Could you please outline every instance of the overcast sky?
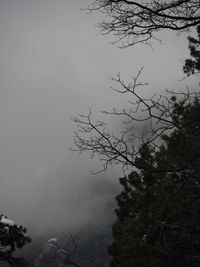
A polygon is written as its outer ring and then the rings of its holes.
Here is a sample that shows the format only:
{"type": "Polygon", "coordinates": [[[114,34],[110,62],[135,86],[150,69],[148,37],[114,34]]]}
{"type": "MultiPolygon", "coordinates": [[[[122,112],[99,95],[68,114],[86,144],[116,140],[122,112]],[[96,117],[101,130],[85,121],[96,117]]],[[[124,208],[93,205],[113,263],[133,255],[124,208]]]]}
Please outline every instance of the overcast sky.
{"type": "MultiPolygon", "coordinates": [[[[0,211],[19,223],[29,225],[34,222],[33,228],[40,233],[48,226],[55,227],[55,215],[59,227],[79,225],[83,223],[88,223],[94,219],[103,219],[103,211],[106,201],[110,201],[109,191],[113,180],[118,179],[118,171],[92,178],[89,171],[97,166],[84,155],[74,155],[68,149],[73,143],[72,136],[76,126],[70,121],[70,117],[86,111],[89,106],[98,111],[115,106],[120,105],[120,98],[109,89],[113,77],[120,71],[125,80],[129,80],[144,65],[143,77],[150,85],[147,93],[156,91],[160,93],[167,89],[185,88],[190,81],[179,81],[183,76],[181,69],[185,58],[189,56],[188,46],[186,38],[187,34],[178,37],[173,33],[165,32],[159,35],[164,43],[153,42],[153,49],[143,45],[138,45],[124,50],[110,44],[114,37],[98,35],[99,29],[94,25],[103,18],[96,14],[90,15],[78,9],[87,6],[90,0],[0,0],[0,211]],[[108,176],[109,190],[103,188],[96,191],[96,183],[108,176]]],[[[113,189],[114,196],[117,189],[113,189]]]]}

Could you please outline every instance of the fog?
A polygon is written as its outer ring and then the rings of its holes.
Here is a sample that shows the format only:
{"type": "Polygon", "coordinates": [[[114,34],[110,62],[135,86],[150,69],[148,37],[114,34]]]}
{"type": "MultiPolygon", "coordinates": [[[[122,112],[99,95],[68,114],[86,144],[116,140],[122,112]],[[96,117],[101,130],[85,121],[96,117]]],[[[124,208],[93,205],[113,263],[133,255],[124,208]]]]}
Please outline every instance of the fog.
{"type": "Polygon", "coordinates": [[[114,168],[107,172],[93,177],[89,171],[99,168],[98,161],[89,159],[87,154],[77,155],[67,149],[73,145],[73,133],[76,127],[69,117],[87,111],[87,107],[91,106],[96,115],[99,111],[126,103],[108,87],[112,84],[111,79],[120,71],[125,80],[129,80],[144,65],[143,77],[150,85],[142,94],[161,93],[166,89],[186,88],[186,84],[192,87],[192,81],[179,81],[183,78],[182,67],[184,60],[189,54],[186,34],[177,37],[174,33],[165,32],[161,33],[162,44],[158,42],[153,42],[153,48],[141,45],[127,49],[121,49],[110,44],[114,36],[101,36],[96,25],[103,18],[98,14],[89,14],[79,9],[86,6],[91,1],[75,0],[0,0],[0,138],[0,212],[19,223],[25,225],[31,233],[38,235],[48,230],[60,229],[64,230],[75,231],[86,225],[109,221],[113,215],[112,206],[114,202],[114,196],[119,192],[118,179],[122,174],[120,170],[114,168]]]}

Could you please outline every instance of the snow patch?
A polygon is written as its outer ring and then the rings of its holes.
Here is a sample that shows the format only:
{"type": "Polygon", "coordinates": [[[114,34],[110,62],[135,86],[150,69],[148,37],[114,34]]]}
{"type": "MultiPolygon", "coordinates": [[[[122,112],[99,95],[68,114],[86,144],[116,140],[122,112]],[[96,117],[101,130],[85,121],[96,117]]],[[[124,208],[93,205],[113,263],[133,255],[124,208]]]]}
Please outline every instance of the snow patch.
{"type": "Polygon", "coordinates": [[[15,224],[14,221],[11,220],[6,218],[7,217],[2,216],[0,219],[0,222],[4,224],[10,225],[14,225],[15,224]]]}
{"type": "Polygon", "coordinates": [[[48,243],[56,243],[57,242],[57,238],[52,238],[48,240],[48,243]]]}

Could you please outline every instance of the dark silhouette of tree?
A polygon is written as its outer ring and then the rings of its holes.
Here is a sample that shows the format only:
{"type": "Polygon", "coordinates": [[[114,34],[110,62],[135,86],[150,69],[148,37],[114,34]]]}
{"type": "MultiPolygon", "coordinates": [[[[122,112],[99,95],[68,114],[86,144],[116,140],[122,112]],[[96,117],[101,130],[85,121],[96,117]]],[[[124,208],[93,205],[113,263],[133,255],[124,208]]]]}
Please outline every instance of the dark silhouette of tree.
{"type": "Polygon", "coordinates": [[[26,266],[27,263],[24,258],[18,257],[14,255],[13,255],[17,248],[18,249],[23,247],[23,246],[31,241],[30,237],[26,235],[26,228],[20,225],[15,224],[14,222],[6,218],[5,216],[1,215],[0,218],[0,261],[5,262],[6,262],[11,266],[20,266],[18,267],[26,266]]]}
{"type": "MultiPolygon", "coordinates": [[[[117,197],[118,208],[116,210],[117,219],[113,226],[113,242],[109,248],[109,252],[113,257],[111,267],[139,267],[167,267],[171,266],[180,267],[200,267],[200,96],[200,92],[181,91],[176,93],[172,91],[167,91],[168,95],[148,98],[143,97],[138,93],[138,88],[147,84],[140,81],[141,70],[131,83],[125,83],[119,75],[114,80],[117,84],[114,90],[122,94],[127,94],[131,107],[126,109],[106,111],[105,114],[122,118],[123,128],[120,134],[109,130],[104,122],[92,120],[91,111],[86,115],[81,115],[73,120],[79,125],[79,130],[75,133],[74,140],[77,151],[82,152],[89,151],[92,157],[98,155],[103,165],[102,171],[106,170],[110,164],[121,165],[124,170],[128,169],[130,173],[119,180],[124,189],[117,197]],[[146,131],[138,135],[137,128],[145,124],[146,131]]],[[[200,60],[199,51],[195,45],[195,59],[188,70],[189,75],[196,72],[200,60]]],[[[199,41],[190,37],[190,50],[191,44],[197,45],[199,41]]],[[[199,26],[197,29],[199,34],[199,26]]]]}
{"type": "Polygon", "coordinates": [[[200,72],[200,25],[198,25],[197,28],[198,39],[196,39],[190,36],[188,37],[190,53],[192,58],[188,59],[185,60],[185,65],[183,66],[183,70],[188,76],[192,74],[196,74],[200,72]]]}
{"type": "MultiPolygon", "coordinates": [[[[184,94],[171,95],[172,106],[170,116],[175,125],[171,131],[161,135],[161,139],[158,146],[152,145],[152,142],[142,144],[139,149],[138,154],[134,159],[135,170],[128,175],[120,179],[123,190],[116,198],[118,206],[116,210],[117,219],[113,226],[113,241],[109,249],[112,258],[111,267],[123,266],[128,267],[140,266],[143,267],[167,267],[171,266],[182,267],[190,266],[195,267],[200,265],[200,196],[200,93],[190,94],[187,98],[187,102],[184,94]]],[[[194,74],[200,61],[200,52],[196,48],[195,61],[187,68],[188,74],[194,74]]],[[[190,37],[189,40],[191,50],[191,39],[194,44],[198,41],[190,37]]],[[[199,26],[197,30],[199,34],[199,26]]]]}
{"type": "Polygon", "coordinates": [[[157,39],[156,33],[164,29],[167,29],[179,32],[187,30],[191,27],[200,24],[200,5],[199,0],[171,0],[167,1],[163,0],[148,0],[144,1],[132,0],[95,0],[88,9],[91,11],[99,11],[105,15],[105,20],[101,23],[99,25],[104,34],[113,33],[116,38],[115,42],[124,41],[121,46],[126,47],[139,43],[147,43],[151,39],[157,39]]]}
{"type": "MultiPolygon", "coordinates": [[[[147,86],[148,84],[141,81],[140,77],[142,70],[141,68],[135,78],[133,78],[132,82],[127,83],[122,80],[119,73],[117,77],[112,79],[116,86],[110,88],[120,94],[127,94],[129,101],[129,108],[125,108],[121,110],[114,108],[110,111],[103,111],[103,114],[118,118],[124,126],[120,133],[109,130],[105,122],[103,121],[96,121],[92,119],[92,112],[89,108],[88,114],[83,114],[72,119],[77,125],[78,129],[74,135],[74,141],[75,147],[70,150],[82,153],[89,152],[92,159],[96,155],[98,156],[103,168],[95,173],[107,170],[109,165],[121,165],[124,170],[131,169],[138,166],[135,165],[135,159],[139,153],[138,146],[138,142],[145,144],[151,144],[151,146],[155,148],[159,145],[161,136],[179,127],[179,123],[174,115],[175,102],[176,96],[182,98],[180,106],[189,103],[198,97],[197,93],[191,93],[189,90],[176,93],[167,89],[166,93],[169,95],[161,96],[154,95],[147,99],[140,94],[141,87],[147,86]],[[145,125],[146,130],[141,133],[138,133],[138,128],[144,128],[145,125]]],[[[198,72],[200,68],[200,52],[199,48],[200,42],[200,26],[197,26],[198,40],[192,37],[188,37],[191,54],[194,59],[186,59],[183,69],[188,75],[193,74],[198,72]]],[[[169,167],[166,167],[165,171],[170,171],[169,167]]],[[[152,171],[150,166],[148,171],[152,171]]],[[[188,124],[193,123],[188,121],[188,124]]]]}
{"type": "MultiPolygon", "coordinates": [[[[140,78],[141,71],[139,71],[138,75],[134,78],[132,83],[125,83],[121,78],[119,74],[116,79],[112,79],[117,83],[118,88],[114,90],[122,94],[127,94],[131,106],[126,109],[118,110],[114,108],[110,111],[103,111],[104,114],[119,118],[124,126],[121,132],[114,132],[108,129],[103,121],[92,121],[91,111],[86,115],[81,115],[73,119],[75,123],[77,123],[78,130],[75,132],[74,139],[75,148],[73,150],[80,152],[90,152],[91,158],[97,155],[102,163],[102,169],[99,171],[105,171],[109,165],[115,165],[122,166],[123,170],[132,169],[136,167],[135,160],[139,152],[138,142],[145,144],[151,144],[151,146],[155,148],[159,145],[160,139],[163,134],[173,130],[179,126],[179,122],[174,115],[174,97],[158,96],[154,96],[150,98],[146,98],[140,95],[138,91],[139,87],[147,85],[139,80],[140,78]],[[142,128],[145,124],[147,130],[141,134],[138,132],[138,128],[142,128]]],[[[177,95],[182,96],[182,105],[188,103],[198,95],[195,93],[190,93],[189,91],[177,93],[177,95]]],[[[148,165],[148,171],[159,171],[148,165]]],[[[171,171],[170,167],[166,166],[165,171],[171,171]]],[[[173,94],[173,92],[167,91],[168,95],[173,94]]],[[[179,171],[179,167],[177,166],[177,171],[179,171]]]]}
{"type": "Polygon", "coordinates": [[[113,257],[111,267],[124,266],[128,267],[141,266],[150,267],[187,266],[196,267],[200,265],[200,183],[200,96],[198,93],[195,98],[189,102],[183,104],[183,101],[174,99],[174,109],[171,115],[176,121],[178,126],[169,134],[162,136],[162,143],[159,147],[155,148],[149,144],[145,144],[140,147],[138,155],[135,160],[135,165],[137,169],[127,176],[119,180],[124,189],[117,198],[118,207],[116,211],[117,216],[117,220],[113,226],[113,242],[109,249],[109,251],[113,257]],[[170,173],[165,169],[171,169],[170,173]]]}

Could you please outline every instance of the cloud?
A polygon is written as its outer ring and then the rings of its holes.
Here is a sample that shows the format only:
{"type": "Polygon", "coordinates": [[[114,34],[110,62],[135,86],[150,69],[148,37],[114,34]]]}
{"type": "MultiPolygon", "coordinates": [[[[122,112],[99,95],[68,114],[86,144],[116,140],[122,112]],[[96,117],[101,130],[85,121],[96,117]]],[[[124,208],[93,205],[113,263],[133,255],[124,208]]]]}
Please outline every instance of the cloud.
{"type": "Polygon", "coordinates": [[[96,162],[87,160],[87,155],[83,156],[74,155],[66,149],[72,145],[73,140],[72,136],[75,127],[68,117],[85,111],[87,106],[91,106],[96,112],[119,105],[124,106],[125,101],[108,89],[111,84],[111,77],[120,71],[125,80],[129,80],[141,66],[145,66],[143,75],[145,80],[151,84],[148,90],[148,94],[156,89],[159,94],[162,89],[178,86],[183,87],[178,81],[181,76],[182,59],[188,56],[185,36],[177,37],[173,34],[163,34],[163,46],[155,44],[155,51],[148,47],[139,46],[125,50],[121,50],[109,44],[112,36],[97,36],[98,30],[94,25],[102,18],[96,14],[90,15],[78,9],[87,5],[88,1],[60,0],[17,0],[1,0],[0,5],[0,147],[0,211],[18,223],[23,223],[38,233],[51,228],[73,227],[77,228],[82,224],[87,224],[92,221],[104,220],[104,212],[106,208],[106,203],[110,203],[117,191],[116,178],[121,175],[118,170],[106,175],[113,178],[113,182],[103,176],[99,177],[90,177],[89,171],[96,168],[96,162]],[[106,185],[100,191],[96,190],[102,185],[106,185]]]}

